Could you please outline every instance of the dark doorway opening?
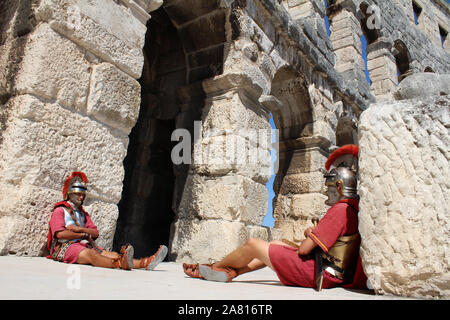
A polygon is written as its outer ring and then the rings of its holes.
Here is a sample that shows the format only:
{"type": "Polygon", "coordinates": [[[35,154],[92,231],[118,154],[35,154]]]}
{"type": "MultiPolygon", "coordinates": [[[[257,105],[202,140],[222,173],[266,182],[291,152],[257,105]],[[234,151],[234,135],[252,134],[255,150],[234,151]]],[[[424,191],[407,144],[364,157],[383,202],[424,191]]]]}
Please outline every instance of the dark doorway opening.
{"type": "Polygon", "coordinates": [[[135,126],[130,133],[128,151],[124,163],[125,174],[122,197],[118,205],[119,213],[113,247],[117,252],[124,243],[131,243],[135,250],[135,258],[152,255],[161,244],[169,246],[170,226],[175,216],[172,205],[175,183],[175,178],[173,164],[171,160],[171,151],[175,143],[171,141],[171,136],[176,127],[176,117],[179,112],[179,104],[177,100],[176,89],[186,84],[186,67],[184,51],[176,29],[163,8],[151,13],[152,17],[147,24],[147,33],[144,54],[145,60],[142,76],[139,80],[141,87],[141,105],[139,117],[135,126]]]}

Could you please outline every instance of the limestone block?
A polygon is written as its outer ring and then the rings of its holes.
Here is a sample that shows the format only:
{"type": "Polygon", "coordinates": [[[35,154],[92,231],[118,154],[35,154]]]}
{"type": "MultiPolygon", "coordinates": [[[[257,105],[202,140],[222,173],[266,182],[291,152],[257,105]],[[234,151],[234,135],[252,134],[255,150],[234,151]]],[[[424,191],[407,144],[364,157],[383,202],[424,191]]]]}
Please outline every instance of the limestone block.
{"type": "Polygon", "coordinates": [[[261,225],[267,212],[267,206],[268,196],[266,186],[239,175],[233,175],[211,178],[194,174],[190,174],[187,178],[179,208],[178,216],[181,218],[189,218],[198,217],[202,219],[218,219],[232,221],[239,221],[250,224],[257,225],[261,225]]]}
{"type": "Polygon", "coordinates": [[[418,73],[410,76],[404,79],[399,85],[394,95],[397,100],[414,99],[418,99],[433,95],[433,96],[446,95],[450,95],[450,74],[443,74],[441,75],[433,73],[418,73]]]}
{"type": "MultiPolygon", "coordinates": [[[[240,222],[233,222],[221,220],[193,220],[181,219],[174,223],[172,227],[172,231],[173,239],[170,250],[170,255],[172,259],[178,262],[195,263],[209,263],[209,258],[218,261],[242,244],[250,237],[268,237],[267,227],[247,227],[240,222]]],[[[267,238],[261,238],[264,240],[270,240],[267,238]]]]}
{"type": "MultiPolygon", "coordinates": [[[[258,98],[261,93],[266,94],[270,94],[270,83],[258,65],[244,56],[244,52],[237,50],[230,50],[224,62],[223,71],[224,76],[216,77],[210,81],[225,80],[224,84],[228,84],[229,81],[224,79],[234,78],[240,82],[240,87],[243,84],[255,91],[254,94],[257,95],[259,90],[259,95],[255,98],[258,98]],[[249,79],[247,80],[243,81],[243,79],[249,79]]],[[[206,88],[205,92],[209,92],[206,88]]]]}
{"type": "Polygon", "coordinates": [[[131,11],[124,6],[119,5],[112,0],[103,1],[101,7],[95,2],[87,0],[43,0],[38,7],[36,16],[39,20],[48,22],[52,28],[77,44],[93,53],[102,59],[113,64],[137,80],[141,75],[144,60],[142,50],[145,40],[146,27],[135,17],[131,11]]]}
{"type": "Polygon", "coordinates": [[[295,150],[290,159],[288,171],[285,174],[289,175],[310,172],[318,172],[322,167],[323,169],[328,156],[322,153],[319,148],[314,149],[302,150],[295,150]]]}
{"type": "Polygon", "coordinates": [[[376,292],[389,293],[403,296],[445,298],[450,298],[450,256],[449,175],[450,141],[448,130],[450,123],[449,105],[450,101],[448,96],[418,100],[406,100],[399,102],[375,104],[361,114],[359,143],[360,149],[359,167],[360,182],[359,193],[361,197],[359,219],[359,228],[362,239],[361,252],[364,269],[376,292]]]}
{"type": "Polygon", "coordinates": [[[102,237],[100,244],[106,248],[111,248],[118,212],[116,204],[121,199],[122,182],[124,175],[122,163],[126,153],[128,138],[114,135],[105,127],[99,123],[62,107],[56,103],[44,103],[30,95],[22,95],[10,100],[6,106],[10,111],[3,137],[1,148],[0,165],[2,172],[0,179],[0,189],[2,196],[0,200],[0,214],[1,224],[7,226],[9,231],[1,234],[0,243],[0,250],[3,255],[11,252],[19,254],[41,255],[46,237],[47,225],[54,203],[62,200],[62,185],[64,180],[71,171],[80,170],[87,174],[89,181],[89,192],[86,202],[88,210],[92,210],[102,237]]]}
{"type": "Polygon", "coordinates": [[[53,208],[53,204],[60,200],[62,192],[36,186],[29,185],[15,186],[1,182],[0,186],[0,191],[2,195],[0,199],[0,255],[15,254],[20,255],[37,256],[41,255],[45,252],[48,229],[48,224],[53,208]]]}
{"type": "Polygon", "coordinates": [[[249,137],[242,136],[238,134],[227,134],[205,138],[196,142],[194,146],[195,158],[192,167],[194,171],[202,175],[225,175],[230,172],[234,172],[264,184],[270,179],[271,173],[271,157],[269,147],[271,146],[266,144],[265,149],[258,144],[258,139],[268,140],[264,132],[258,137],[256,130],[253,136],[249,137]]]}
{"type": "Polygon", "coordinates": [[[7,41],[0,46],[0,96],[5,97],[12,94],[14,90],[15,81],[16,73],[21,67],[21,63],[24,52],[23,51],[28,39],[25,37],[21,37],[7,41]]]}
{"type": "Polygon", "coordinates": [[[311,220],[313,218],[322,218],[330,207],[325,204],[327,198],[324,194],[318,193],[309,193],[303,194],[293,195],[291,205],[289,216],[297,218],[302,218],[307,220],[311,220]]]}
{"type": "Polygon", "coordinates": [[[99,233],[99,237],[96,241],[96,244],[108,250],[112,250],[114,237],[116,230],[116,226],[119,214],[119,212],[117,204],[105,201],[94,199],[87,197],[84,206],[85,210],[89,213],[93,221],[97,226],[99,233]]]}
{"type": "MultiPolygon", "coordinates": [[[[48,223],[51,217],[54,203],[61,201],[61,192],[37,186],[28,185],[20,187],[13,195],[3,184],[1,187],[3,194],[9,193],[8,202],[1,201],[0,223],[5,230],[0,230],[0,255],[11,254],[34,256],[38,256],[46,254],[46,245],[48,229],[48,223]]],[[[85,209],[91,216],[99,231],[100,236],[96,243],[102,247],[111,250],[118,216],[118,210],[117,205],[87,198],[85,204],[85,209]]]]}
{"type": "Polygon", "coordinates": [[[62,36],[53,31],[48,24],[41,24],[30,36],[24,50],[24,55],[21,68],[17,75],[16,88],[22,94],[27,93],[39,96],[48,99],[54,99],[65,107],[80,111],[84,110],[88,93],[90,72],[90,64],[85,58],[83,51],[76,45],[62,36]]]}
{"type": "Polygon", "coordinates": [[[308,172],[306,173],[302,173],[296,174],[286,175],[283,180],[280,191],[283,195],[290,194],[297,194],[314,192],[319,193],[324,191],[324,180],[322,172],[308,172]]]}
{"type": "Polygon", "coordinates": [[[275,199],[274,198],[273,205],[274,209],[273,214],[274,217],[276,222],[285,220],[289,215],[291,211],[292,198],[293,197],[289,195],[287,196],[280,194],[278,194],[275,199]]]}
{"type": "Polygon", "coordinates": [[[100,121],[120,130],[128,135],[135,124],[139,115],[140,99],[140,84],[135,80],[112,65],[108,63],[103,63],[93,68],[90,91],[87,107],[87,114],[92,116],[100,121]]]}
{"type": "MultiPolygon", "coordinates": [[[[150,16],[145,8],[145,7],[149,7],[149,4],[144,1],[126,0],[121,0],[121,2],[127,6],[130,10],[134,17],[135,16],[144,26],[150,17],[150,16]]],[[[162,4],[162,0],[159,1],[161,1],[160,5],[162,4]]]]}
{"type": "Polygon", "coordinates": [[[11,100],[7,107],[11,110],[6,130],[3,134],[2,155],[0,159],[3,170],[0,180],[13,185],[30,184],[59,190],[65,177],[73,170],[81,170],[86,173],[90,181],[90,195],[94,198],[107,199],[114,203],[120,201],[124,174],[122,163],[125,156],[128,142],[127,136],[113,135],[109,129],[96,121],[66,109],[55,103],[44,103],[30,95],[23,95],[11,100]]]}
{"type": "Polygon", "coordinates": [[[276,221],[275,225],[275,229],[281,231],[281,239],[286,239],[299,244],[305,239],[304,234],[304,230],[312,225],[311,221],[304,219],[299,219],[289,218],[281,221],[276,221]]]}

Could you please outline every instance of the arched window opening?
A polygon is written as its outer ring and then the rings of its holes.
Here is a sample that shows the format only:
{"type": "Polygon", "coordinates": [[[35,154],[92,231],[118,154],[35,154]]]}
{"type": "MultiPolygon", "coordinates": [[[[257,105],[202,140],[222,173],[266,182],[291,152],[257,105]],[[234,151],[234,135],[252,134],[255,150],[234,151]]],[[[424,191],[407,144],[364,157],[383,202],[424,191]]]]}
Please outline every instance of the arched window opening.
{"type": "Polygon", "coordinates": [[[444,29],[441,25],[438,25],[439,29],[441,44],[442,48],[445,48],[445,44],[447,40],[448,31],[444,29]]]}
{"type": "Polygon", "coordinates": [[[422,10],[422,8],[414,1],[412,1],[413,12],[414,16],[414,21],[417,26],[419,23],[419,18],[421,14],[422,10]]]}
{"type": "Polygon", "coordinates": [[[424,70],[424,72],[433,73],[434,73],[434,70],[430,67],[426,67],[424,70]]]}
{"type": "Polygon", "coordinates": [[[411,74],[410,65],[410,57],[409,52],[405,44],[400,40],[396,40],[394,43],[395,53],[394,57],[396,62],[398,78],[398,83],[399,83],[405,78],[411,74]]]}

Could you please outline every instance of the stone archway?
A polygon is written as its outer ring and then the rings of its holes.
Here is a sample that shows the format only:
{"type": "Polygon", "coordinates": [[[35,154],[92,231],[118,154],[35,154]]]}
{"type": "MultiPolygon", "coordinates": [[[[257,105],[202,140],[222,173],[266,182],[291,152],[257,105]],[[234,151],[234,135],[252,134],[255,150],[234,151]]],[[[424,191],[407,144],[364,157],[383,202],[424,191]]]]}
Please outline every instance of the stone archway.
{"type": "Polygon", "coordinates": [[[175,176],[170,154],[173,144],[170,138],[175,126],[175,118],[179,111],[179,106],[176,97],[176,88],[185,85],[186,77],[186,66],[183,48],[176,30],[163,8],[152,13],[152,18],[147,25],[146,43],[144,47],[144,66],[142,75],[139,81],[141,88],[141,103],[139,116],[136,124],[130,134],[127,155],[124,161],[125,174],[121,199],[118,205],[119,213],[114,241],[114,249],[119,250],[124,243],[132,243],[137,257],[147,256],[153,254],[160,244],[168,245],[170,225],[174,218],[172,204],[175,176]]]}
{"type": "Polygon", "coordinates": [[[225,11],[217,7],[219,2],[165,1],[163,6],[152,13],[152,18],[148,21],[146,39],[144,50],[144,66],[142,76],[139,80],[141,87],[141,106],[138,120],[130,135],[130,142],[124,163],[125,175],[122,197],[118,205],[119,215],[113,247],[117,250],[128,241],[135,247],[135,255],[139,257],[151,254],[162,244],[170,245],[170,227],[175,217],[189,167],[185,165],[174,165],[171,158],[171,152],[175,142],[170,140],[173,131],[178,128],[193,130],[193,121],[200,120],[200,113],[203,107],[204,94],[199,81],[222,72],[222,66],[225,36],[225,11]]]}
{"type": "Polygon", "coordinates": [[[310,219],[322,213],[324,208],[324,197],[322,193],[322,175],[320,168],[327,155],[328,140],[319,134],[314,127],[317,119],[317,113],[313,109],[321,106],[314,106],[310,94],[310,86],[306,81],[303,76],[289,68],[282,68],[275,74],[271,88],[271,95],[277,102],[277,106],[272,110],[276,126],[280,132],[279,168],[274,185],[275,196],[274,207],[275,228],[280,229],[285,238],[298,242],[304,238],[303,231],[308,224],[310,219]]]}
{"type": "Polygon", "coordinates": [[[405,78],[411,75],[412,71],[410,68],[411,57],[408,49],[405,43],[401,40],[395,40],[393,46],[396,50],[396,54],[394,55],[397,68],[398,78],[398,83],[399,83],[405,78]]]}

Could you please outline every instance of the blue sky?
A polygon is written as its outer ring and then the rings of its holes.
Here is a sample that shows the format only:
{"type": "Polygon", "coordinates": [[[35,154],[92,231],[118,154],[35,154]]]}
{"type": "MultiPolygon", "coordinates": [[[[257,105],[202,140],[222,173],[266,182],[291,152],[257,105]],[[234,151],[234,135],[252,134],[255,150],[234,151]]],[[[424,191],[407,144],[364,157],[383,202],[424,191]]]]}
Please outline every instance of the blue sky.
{"type": "MultiPolygon", "coordinates": [[[[273,209],[272,202],[275,195],[273,188],[273,186],[275,178],[275,173],[272,172],[272,176],[271,177],[269,181],[267,182],[266,187],[268,191],[268,207],[267,214],[264,220],[262,225],[265,226],[272,227],[274,226],[273,209]]],[[[273,164],[276,160],[277,155],[274,149],[273,148],[271,152],[272,160],[272,170],[273,172],[273,164]]],[[[269,122],[272,128],[272,129],[276,129],[272,114],[270,114],[271,118],[269,122]]],[[[273,133],[272,136],[272,142],[275,142],[275,138],[276,138],[273,133]]]]}

